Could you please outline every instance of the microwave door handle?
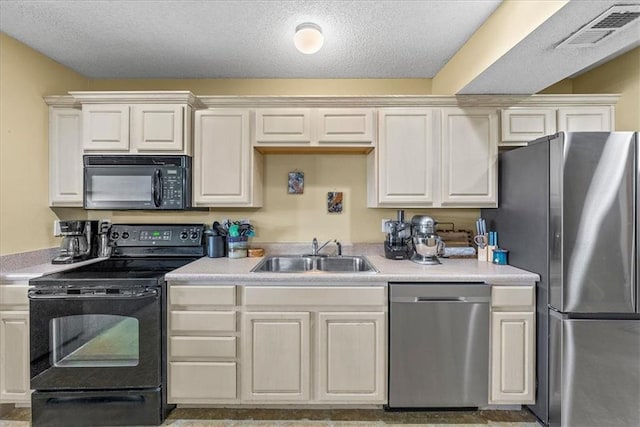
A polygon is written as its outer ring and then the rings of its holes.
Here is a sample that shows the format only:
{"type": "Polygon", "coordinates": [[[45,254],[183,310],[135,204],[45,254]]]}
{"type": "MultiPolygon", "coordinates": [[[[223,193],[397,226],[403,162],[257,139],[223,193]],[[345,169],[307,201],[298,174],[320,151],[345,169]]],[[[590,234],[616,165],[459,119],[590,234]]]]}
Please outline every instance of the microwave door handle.
{"type": "Polygon", "coordinates": [[[156,169],[154,172],[153,181],[152,191],[153,199],[155,207],[160,207],[162,203],[162,195],[163,191],[162,184],[162,174],[160,169],[156,169]]]}

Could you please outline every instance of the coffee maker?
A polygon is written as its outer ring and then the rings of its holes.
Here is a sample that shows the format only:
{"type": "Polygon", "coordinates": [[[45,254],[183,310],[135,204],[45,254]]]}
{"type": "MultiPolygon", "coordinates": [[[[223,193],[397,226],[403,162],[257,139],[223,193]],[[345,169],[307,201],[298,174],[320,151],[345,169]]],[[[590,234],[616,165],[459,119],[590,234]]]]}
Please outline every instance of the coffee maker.
{"type": "Polygon", "coordinates": [[[67,264],[81,261],[96,257],[97,253],[97,248],[96,233],[98,225],[98,221],[79,220],[72,220],[68,221],[56,221],[54,228],[54,235],[63,237],[60,247],[60,254],[52,259],[52,264],[67,264]]]}
{"type": "Polygon", "coordinates": [[[437,234],[435,230],[437,222],[431,217],[423,215],[417,215],[412,217],[411,223],[413,230],[412,239],[413,253],[411,257],[411,261],[421,264],[428,265],[434,265],[441,264],[438,257],[444,255],[445,244],[437,234]]]}
{"type": "Polygon", "coordinates": [[[411,224],[404,221],[404,210],[397,210],[397,220],[390,220],[385,222],[386,237],[384,247],[386,258],[399,260],[410,259],[412,251],[411,246],[411,224]]]}

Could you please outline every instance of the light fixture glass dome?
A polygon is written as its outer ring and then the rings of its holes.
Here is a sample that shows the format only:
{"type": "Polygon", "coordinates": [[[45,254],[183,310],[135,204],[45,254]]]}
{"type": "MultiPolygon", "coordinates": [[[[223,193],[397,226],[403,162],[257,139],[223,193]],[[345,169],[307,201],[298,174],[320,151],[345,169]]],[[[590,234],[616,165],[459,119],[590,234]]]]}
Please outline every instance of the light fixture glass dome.
{"type": "Polygon", "coordinates": [[[324,38],[322,34],[321,27],[313,23],[304,23],[297,26],[294,38],[295,47],[301,52],[305,54],[313,54],[319,51],[323,44],[324,38]]]}

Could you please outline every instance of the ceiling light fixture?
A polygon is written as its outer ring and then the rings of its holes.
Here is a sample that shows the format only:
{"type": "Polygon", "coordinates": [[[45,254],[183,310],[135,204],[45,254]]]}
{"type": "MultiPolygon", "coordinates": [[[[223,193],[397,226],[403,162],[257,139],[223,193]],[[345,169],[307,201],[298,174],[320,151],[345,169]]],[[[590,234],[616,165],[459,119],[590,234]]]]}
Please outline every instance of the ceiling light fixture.
{"type": "Polygon", "coordinates": [[[324,38],[321,29],[321,27],[313,23],[302,23],[296,27],[294,42],[296,48],[301,52],[305,54],[313,54],[319,51],[323,44],[324,38]]]}

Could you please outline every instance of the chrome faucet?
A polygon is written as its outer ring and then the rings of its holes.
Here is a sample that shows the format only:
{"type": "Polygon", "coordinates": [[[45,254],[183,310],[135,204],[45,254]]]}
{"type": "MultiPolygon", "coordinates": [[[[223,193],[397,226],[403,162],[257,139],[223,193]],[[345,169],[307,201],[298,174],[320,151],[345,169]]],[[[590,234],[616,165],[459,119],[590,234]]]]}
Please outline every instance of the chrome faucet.
{"type": "Polygon", "coordinates": [[[319,255],[319,251],[321,250],[331,242],[335,242],[337,247],[337,255],[340,256],[342,255],[342,247],[341,243],[336,240],[331,239],[325,242],[320,246],[319,245],[317,238],[314,237],[312,243],[312,256],[317,256],[319,255]]]}

